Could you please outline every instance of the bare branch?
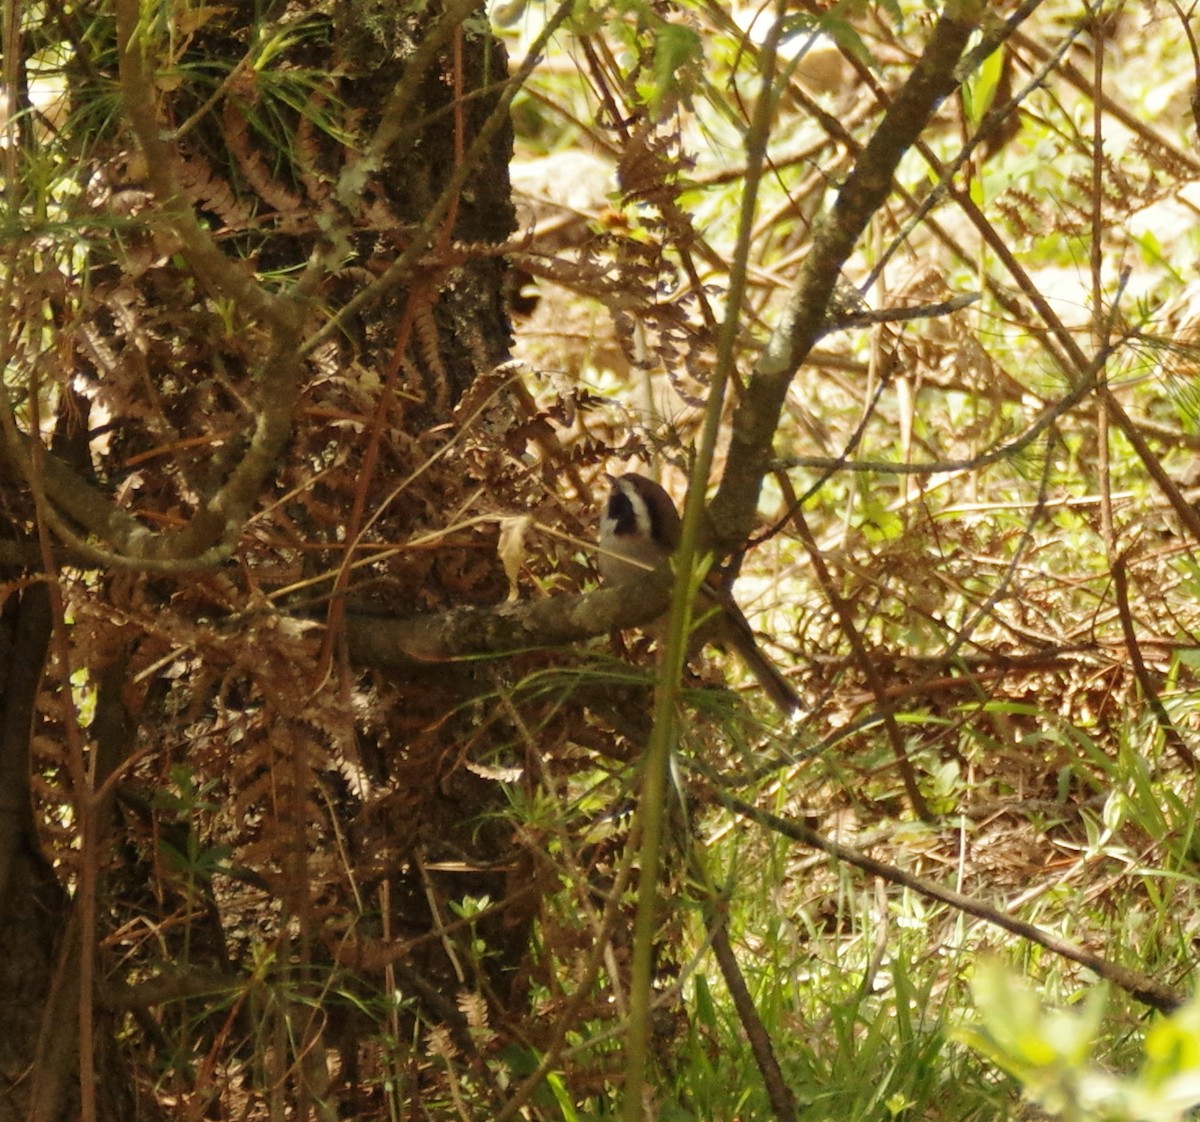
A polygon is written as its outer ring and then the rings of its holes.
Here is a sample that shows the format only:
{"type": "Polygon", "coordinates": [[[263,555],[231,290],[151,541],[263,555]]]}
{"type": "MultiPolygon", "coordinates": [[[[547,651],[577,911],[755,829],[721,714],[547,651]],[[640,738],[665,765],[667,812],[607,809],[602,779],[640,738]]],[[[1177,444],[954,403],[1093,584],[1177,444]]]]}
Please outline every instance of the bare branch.
{"type": "Polygon", "coordinates": [[[720,790],[712,790],[712,797],[726,807],[793,840],[824,852],[838,860],[983,920],[1046,948],[1051,952],[1087,967],[1104,979],[1118,986],[1140,1002],[1164,1012],[1177,1008],[1186,1000],[1186,996],[1146,975],[1135,972],[990,905],[875,859],[860,851],[837,843],[802,824],[764,811],[720,790]]]}
{"type": "Polygon", "coordinates": [[[260,319],[282,335],[294,334],[300,327],[299,309],[288,299],[273,295],[256,281],[249,267],[234,261],[221,251],[198,220],[176,175],[175,152],[165,139],[156,114],[153,84],[146,69],[145,44],[138,0],[116,0],[116,12],[121,85],[127,114],[147,160],[149,180],[166,223],[181,242],[198,279],[234,299],[242,315],[260,319]]]}
{"type": "Polygon", "coordinates": [[[563,646],[627,627],[642,625],[662,615],[670,600],[670,579],[650,575],[635,588],[604,589],[581,595],[505,603],[491,607],[460,607],[445,613],[404,619],[347,615],[346,625],[351,659],[361,664],[391,667],[509,653],[542,646],[563,646]]]}
{"type": "MultiPolygon", "coordinates": [[[[713,523],[721,528],[721,545],[735,549],[748,535],[762,478],[768,467],[772,443],[789,384],[826,326],[826,311],[843,266],[870,219],[889,196],[896,167],[941,104],[960,82],[959,62],[970,39],[982,21],[985,6],[968,0],[947,4],[930,37],[926,50],[861,154],[838,195],[832,211],[814,235],[813,244],[774,331],[753,372],[734,417],[728,463],[712,509],[713,523]]],[[[989,54],[1016,26],[1008,22],[987,37],[989,54]]],[[[1027,4],[1017,15],[1022,18],[1031,10],[1027,4]]]]}

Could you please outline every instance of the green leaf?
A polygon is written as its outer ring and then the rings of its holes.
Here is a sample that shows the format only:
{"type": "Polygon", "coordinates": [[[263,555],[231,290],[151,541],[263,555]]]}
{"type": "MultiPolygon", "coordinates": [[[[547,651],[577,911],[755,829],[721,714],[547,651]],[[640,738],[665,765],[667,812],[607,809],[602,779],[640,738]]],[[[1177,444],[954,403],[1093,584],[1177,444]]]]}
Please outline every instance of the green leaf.
{"type": "Polygon", "coordinates": [[[821,28],[842,49],[852,54],[860,61],[869,65],[873,62],[871,53],[863,41],[856,28],[847,21],[832,17],[826,17],[821,20],[821,28]]]}
{"type": "Polygon", "coordinates": [[[968,120],[973,127],[977,127],[992,105],[1003,73],[1004,53],[1002,48],[989,55],[978,69],[962,87],[963,102],[968,120]]]}
{"type": "Polygon", "coordinates": [[[693,28],[657,21],[654,30],[654,46],[653,67],[654,89],[650,99],[651,108],[657,108],[668,94],[681,89],[683,85],[679,77],[680,71],[703,58],[703,43],[697,32],[693,28]]]}

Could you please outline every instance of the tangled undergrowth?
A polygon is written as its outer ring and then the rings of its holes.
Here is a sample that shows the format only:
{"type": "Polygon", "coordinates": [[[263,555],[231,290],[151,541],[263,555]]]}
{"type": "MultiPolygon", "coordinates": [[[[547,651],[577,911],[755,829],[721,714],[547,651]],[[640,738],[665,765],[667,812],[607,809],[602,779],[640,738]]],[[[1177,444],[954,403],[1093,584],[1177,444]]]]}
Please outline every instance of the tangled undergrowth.
{"type": "Polygon", "coordinates": [[[628,1088],[644,767],[659,642],[639,630],[553,642],[596,584],[593,542],[605,471],[654,471],[681,502],[714,409],[710,537],[763,644],[807,702],[794,722],[781,719],[721,651],[698,654],[682,683],[652,942],[647,1101],[658,1118],[1000,1118],[1017,1110],[1014,1086],[961,1041],[980,961],[999,956],[1064,1005],[1105,976],[1114,990],[1097,1056],[1116,1071],[1137,1055],[1146,1005],[1164,1010],[1189,993],[1196,938],[1197,518],[1192,502],[1196,156],[1187,14],[1174,4],[1004,4],[940,71],[915,147],[898,142],[907,95],[951,19],[914,4],[745,10],[707,3],[508,11],[509,62],[457,5],[385,16],[367,5],[173,9],[158,21],[127,1],[23,25],[27,115],[9,133],[5,282],[5,681],[49,654],[45,675],[26,687],[35,735],[4,766],[46,860],[29,864],[46,915],[81,916],[89,935],[44,970],[98,981],[62,998],[65,1022],[93,1000],[99,1040],[79,1045],[121,1116],[613,1118],[628,1088]],[[761,392],[780,353],[802,363],[765,428],[761,392]],[[47,590],[41,652],[17,620],[47,590]],[[748,459],[763,469],[757,512],[738,499],[748,459]],[[865,227],[830,264],[834,217],[865,227]],[[519,70],[544,26],[559,28],[542,65],[519,70]],[[510,210],[506,127],[517,133],[510,210]],[[807,350],[787,333],[812,313],[807,350]]]}

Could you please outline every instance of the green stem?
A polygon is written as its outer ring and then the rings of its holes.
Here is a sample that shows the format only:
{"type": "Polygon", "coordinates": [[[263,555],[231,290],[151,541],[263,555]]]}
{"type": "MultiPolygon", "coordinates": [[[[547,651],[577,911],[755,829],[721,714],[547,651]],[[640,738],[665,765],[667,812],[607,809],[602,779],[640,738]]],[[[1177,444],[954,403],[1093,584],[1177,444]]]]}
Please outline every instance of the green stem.
{"type": "Polygon", "coordinates": [[[651,1010],[653,956],[657,923],[657,892],[661,863],[670,755],[676,741],[675,719],[690,630],[692,607],[699,577],[695,564],[701,524],[705,514],[705,495],[729,380],[731,376],[752,239],[757,198],[778,91],[775,84],[777,43],[782,35],[786,1],[780,0],[778,16],[761,54],[762,89],[747,138],[747,171],[726,305],[718,337],[716,366],[708,398],[701,437],[691,472],[679,547],[675,557],[675,578],[666,649],[659,663],[653,727],[645,758],[638,817],[640,827],[639,884],[634,933],[626,1053],[625,1089],[622,1117],[625,1122],[642,1120],[651,1010]]]}

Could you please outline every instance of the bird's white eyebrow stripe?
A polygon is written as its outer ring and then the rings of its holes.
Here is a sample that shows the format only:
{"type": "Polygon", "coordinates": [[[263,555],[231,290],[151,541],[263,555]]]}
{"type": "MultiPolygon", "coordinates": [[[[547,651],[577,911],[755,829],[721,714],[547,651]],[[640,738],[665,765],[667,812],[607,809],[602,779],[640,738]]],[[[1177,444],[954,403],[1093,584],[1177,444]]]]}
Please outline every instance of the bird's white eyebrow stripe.
{"type": "Polygon", "coordinates": [[[638,516],[639,526],[644,521],[649,524],[642,528],[656,541],[662,541],[664,536],[664,528],[662,524],[662,511],[643,498],[641,505],[642,509],[638,516]]]}

